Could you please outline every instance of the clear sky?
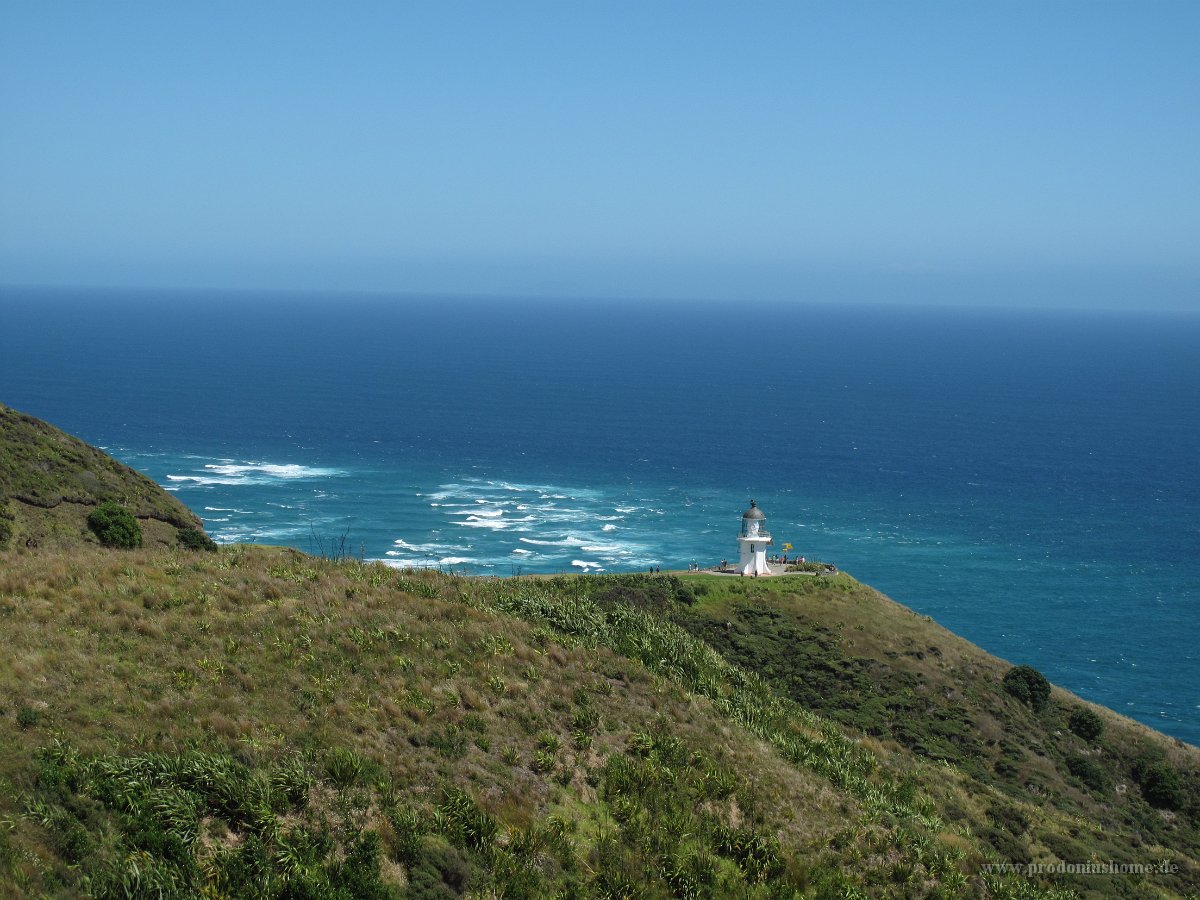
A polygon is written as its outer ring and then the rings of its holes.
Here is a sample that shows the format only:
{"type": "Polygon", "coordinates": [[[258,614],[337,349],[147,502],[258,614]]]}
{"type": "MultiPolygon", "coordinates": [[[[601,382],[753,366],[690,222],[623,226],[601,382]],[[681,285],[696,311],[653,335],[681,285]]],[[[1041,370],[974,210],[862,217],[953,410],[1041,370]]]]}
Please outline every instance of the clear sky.
{"type": "Polygon", "coordinates": [[[0,283],[207,286],[575,296],[850,299],[1200,307],[1200,2],[636,2],[293,2],[114,3],[0,0],[0,283]]]}

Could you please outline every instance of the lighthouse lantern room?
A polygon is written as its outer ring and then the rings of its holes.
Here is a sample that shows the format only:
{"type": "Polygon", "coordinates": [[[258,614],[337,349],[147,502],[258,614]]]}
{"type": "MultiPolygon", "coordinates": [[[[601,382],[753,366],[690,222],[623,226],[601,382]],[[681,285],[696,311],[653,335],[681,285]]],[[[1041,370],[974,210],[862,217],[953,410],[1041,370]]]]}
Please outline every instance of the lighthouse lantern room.
{"type": "Polygon", "coordinates": [[[742,517],[741,531],[739,537],[739,557],[738,570],[741,575],[771,575],[767,562],[766,555],[767,548],[773,541],[766,527],[766,518],[762,510],[758,508],[755,500],[751,500],[749,509],[745,511],[742,517]]]}

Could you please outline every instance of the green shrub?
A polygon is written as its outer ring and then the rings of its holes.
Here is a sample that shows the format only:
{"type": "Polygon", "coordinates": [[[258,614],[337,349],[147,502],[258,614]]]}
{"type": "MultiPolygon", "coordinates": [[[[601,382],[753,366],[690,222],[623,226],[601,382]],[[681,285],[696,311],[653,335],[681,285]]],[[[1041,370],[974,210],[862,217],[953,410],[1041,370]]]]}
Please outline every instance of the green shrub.
{"type": "Polygon", "coordinates": [[[434,748],[443,756],[449,759],[458,759],[464,756],[468,750],[468,741],[467,737],[458,726],[452,723],[448,723],[440,730],[434,732],[424,739],[424,743],[434,748]]]}
{"type": "Polygon", "coordinates": [[[1067,768],[1072,775],[1078,778],[1087,786],[1095,791],[1102,791],[1108,786],[1108,778],[1103,769],[1094,761],[1086,757],[1080,756],[1074,756],[1067,759],[1067,768]]]}
{"type": "Polygon", "coordinates": [[[1017,807],[1006,804],[993,804],[988,811],[989,818],[999,827],[1003,828],[1013,835],[1019,837],[1028,831],[1030,823],[1028,819],[1017,807]]]}
{"type": "Polygon", "coordinates": [[[16,712],[16,722],[19,727],[24,730],[28,729],[36,725],[39,721],[41,717],[40,713],[36,710],[29,706],[23,706],[16,712]]]}
{"type": "Polygon", "coordinates": [[[1020,665],[1008,670],[1003,679],[1003,685],[1007,692],[1036,711],[1042,711],[1048,703],[1051,691],[1049,682],[1038,670],[1026,665],[1020,665]]]}
{"type": "Polygon", "coordinates": [[[307,803],[308,793],[313,781],[312,775],[298,756],[292,756],[282,760],[269,772],[269,783],[272,793],[294,807],[302,807],[307,803]]]}
{"type": "Polygon", "coordinates": [[[367,831],[353,844],[342,863],[337,866],[333,874],[333,881],[340,890],[337,894],[364,900],[389,900],[397,895],[394,891],[382,883],[380,875],[381,842],[377,832],[367,831]]]}
{"type": "Polygon", "coordinates": [[[1178,773],[1164,758],[1153,752],[1148,752],[1139,757],[1133,764],[1132,773],[1139,786],[1146,801],[1156,808],[1171,809],[1181,809],[1185,801],[1182,783],[1178,773]]]}
{"type": "Polygon", "coordinates": [[[6,829],[0,829],[0,875],[11,875],[15,873],[20,856],[6,829]]]}
{"type": "Polygon", "coordinates": [[[498,832],[499,825],[492,815],[479,807],[468,793],[458,788],[446,789],[444,800],[438,809],[446,836],[457,846],[480,853],[491,846],[498,832]]]}
{"type": "Polygon", "coordinates": [[[177,529],[177,538],[180,545],[186,549],[213,552],[217,551],[217,545],[206,533],[199,529],[191,527],[177,529]]]}
{"type": "Polygon", "coordinates": [[[471,884],[472,868],[470,861],[457,849],[440,836],[427,836],[422,840],[417,859],[408,867],[409,884],[406,896],[412,900],[455,900],[463,895],[471,884]]]}
{"type": "Polygon", "coordinates": [[[420,855],[422,837],[427,829],[421,816],[415,811],[408,809],[393,809],[386,814],[392,830],[392,841],[391,852],[396,860],[410,867],[416,863],[420,855]]]}
{"type": "Polygon", "coordinates": [[[6,547],[11,537],[13,529],[12,516],[8,509],[7,503],[0,504],[0,549],[6,547]]]}
{"type": "Polygon", "coordinates": [[[1099,737],[1104,728],[1104,723],[1100,716],[1091,710],[1084,708],[1079,708],[1072,712],[1069,721],[1069,727],[1072,732],[1087,741],[1092,741],[1099,737]]]}
{"type": "Polygon", "coordinates": [[[352,749],[346,748],[335,748],[328,753],[325,762],[325,774],[334,785],[340,788],[346,788],[354,785],[360,780],[364,767],[364,761],[361,755],[352,749]]]}
{"type": "Polygon", "coordinates": [[[133,548],[142,546],[143,532],[135,517],[126,509],[111,501],[107,501],[97,506],[88,516],[88,526],[104,546],[126,548],[133,548]]]}
{"type": "Polygon", "coordinates": [[[1000,858],[1008,860],[1018,860],[1028,858],[1028,851],[1024,842],[1007,830],[993,826],[987,826],[980,831],[979,836],[996,851],[1000,858]]]}

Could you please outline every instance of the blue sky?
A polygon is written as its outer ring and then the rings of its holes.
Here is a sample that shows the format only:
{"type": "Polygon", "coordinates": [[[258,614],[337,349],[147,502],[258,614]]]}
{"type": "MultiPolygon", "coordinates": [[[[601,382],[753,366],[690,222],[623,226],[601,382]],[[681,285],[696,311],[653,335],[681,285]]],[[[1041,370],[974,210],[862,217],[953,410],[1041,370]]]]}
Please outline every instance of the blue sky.
{"type": "Polygon", "coordinates": [[[0,282],[583,296],[887,300],[1200,308],[1200,2],[679,3],[77,3],[0,1],[0,282]]]}

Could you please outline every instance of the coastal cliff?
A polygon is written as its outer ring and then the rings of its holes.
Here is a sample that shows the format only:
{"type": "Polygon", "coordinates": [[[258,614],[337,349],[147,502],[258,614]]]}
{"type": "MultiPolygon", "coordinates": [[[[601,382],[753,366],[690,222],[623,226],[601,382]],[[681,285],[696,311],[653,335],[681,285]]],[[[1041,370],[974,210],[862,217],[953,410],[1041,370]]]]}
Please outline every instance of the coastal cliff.
{"type": "Polygon", "coordinates": [[[0,894],[11,896],[531,897],[1050,896],[1187,896],[1200,890],[1200,751],[1038,680],[1037,672],[996,658],[843,573],[750,580],[689,576],[609,575],[476,579],[239,544],[193,553],[177,537],[200,521],[153,482],[45,424],[0,406],[0,489],[10,511],[8,548],[0,552],[0,685],[0,894]],[[103,546],[83,511],[107,502],[125,507],[155,537],[132,549],[103,546]],[[80,508],[61,520],[40,516],[64,508],[80,508]]]}

